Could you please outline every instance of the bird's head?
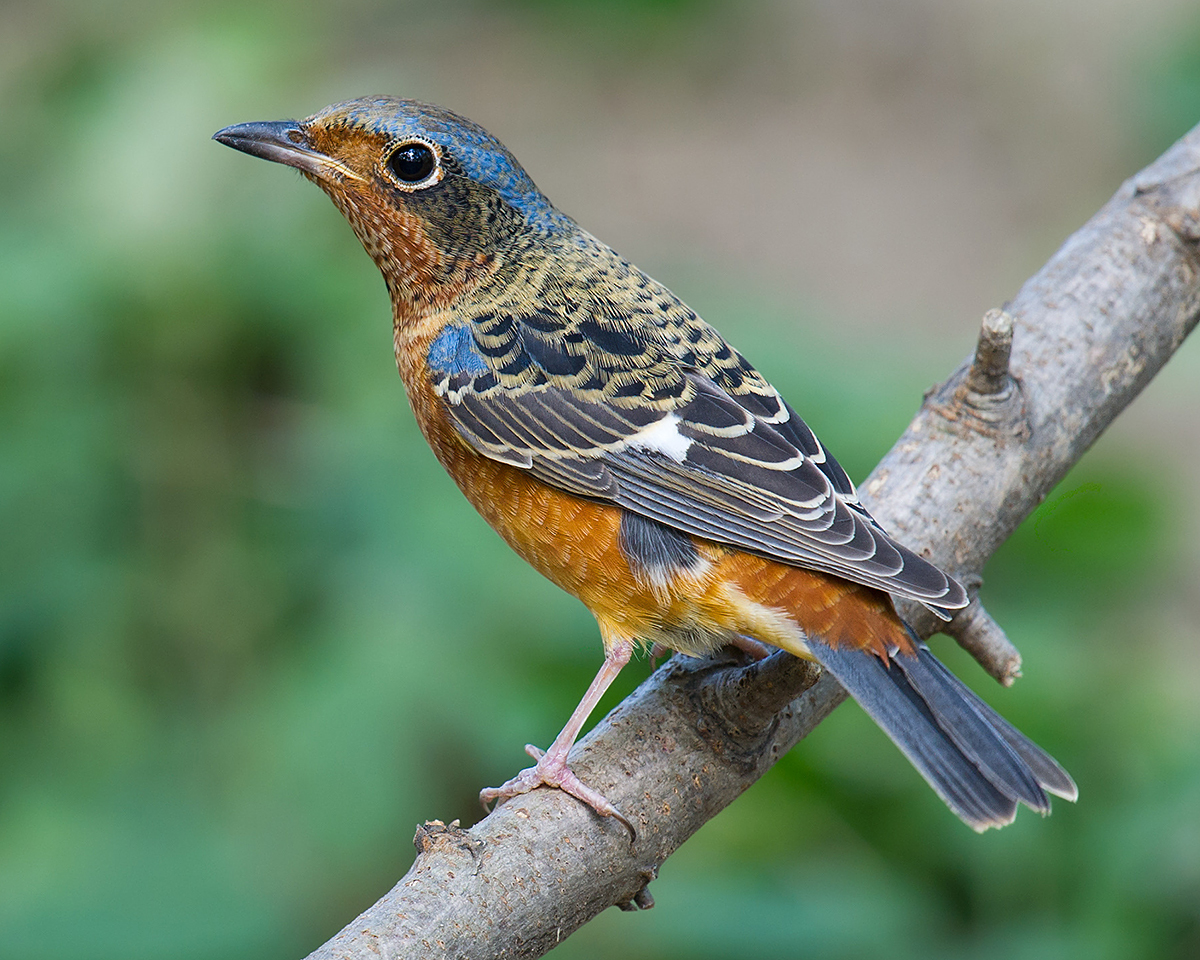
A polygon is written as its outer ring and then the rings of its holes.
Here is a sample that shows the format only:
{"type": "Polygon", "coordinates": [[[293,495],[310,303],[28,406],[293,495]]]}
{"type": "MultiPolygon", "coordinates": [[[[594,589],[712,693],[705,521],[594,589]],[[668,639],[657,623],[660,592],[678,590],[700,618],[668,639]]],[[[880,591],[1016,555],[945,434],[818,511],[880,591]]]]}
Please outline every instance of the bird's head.
{"type": "Polygon", "coordinates": [[[570,229],[574,225],[548,202],[509,151],[478,125],[449,111],[426,103],[380,96],[335,104],[303,120],[245,123],[224,128],[213,135],[216,140],[241,151],[297,168],[327,193],[349,221],[364,246],[381,269],[398,305],[416,311],[440,307],[495,269],[514,244],[527,248],[529,236],[570,229]]]}

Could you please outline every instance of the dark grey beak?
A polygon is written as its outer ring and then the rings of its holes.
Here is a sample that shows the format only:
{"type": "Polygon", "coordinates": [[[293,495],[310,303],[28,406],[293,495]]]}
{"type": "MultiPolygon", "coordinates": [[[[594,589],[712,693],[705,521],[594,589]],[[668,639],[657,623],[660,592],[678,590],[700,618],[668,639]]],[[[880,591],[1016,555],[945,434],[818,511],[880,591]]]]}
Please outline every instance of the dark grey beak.
{"type": "Polygon", "coordinates": [[[336,160],[312,148],[302,125],[293,119],[269,122],[251,122],[224,127],[212,136],[214,140],[250,155],[291,166],[322,180],[364,179],[336,160]]]}
{"type": "Polygon", "coordinates": [[[244,123],[226,127],[214,134],[213,139],[240,151],[266,159],[296,166],[292,158],[299,150],[305,149],[306,141],[303,131],[295,120],[244,123]]]}

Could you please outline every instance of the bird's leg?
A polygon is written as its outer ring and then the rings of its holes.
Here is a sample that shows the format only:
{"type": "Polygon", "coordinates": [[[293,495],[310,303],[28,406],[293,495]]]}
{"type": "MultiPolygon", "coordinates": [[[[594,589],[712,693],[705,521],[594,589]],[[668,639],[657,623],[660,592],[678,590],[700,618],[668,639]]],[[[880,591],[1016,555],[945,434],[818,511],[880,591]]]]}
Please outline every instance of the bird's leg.
{"type": "MultiPolygon", "coordinates": [[[[750,660],[756,662],[764,659],[772,653],[775,648],[753,638],[742,634],[732,634],[727,645],[739,650],[748,656],[750,660]]],[[[652,674],[657,667],[657,660],[671,653],[671,649],[655,641],[650,650],[649,655],[650,670],[652,674]]]]}
{"type": "Polygon", "coordinates": [[[752,661],[759,661],[764,659],[772,653],[774,648],[754,638],[740,634],[734,634],[729,644],[747,654],[752,661]]]}
{"type": "Polygon", "coordinates": [[[632,656],[633,644],[626,640],[621,640],[607,647],[603,664],[568,721],[548,750],[544,752],[533,745],[526,745],[526,752],[537,761],[536,765],[526,769],[500,787],[486,788],[480,792],[480,800],[486,810],[490,801],[507,799],[527,792],[541,785],[555,787],[577,798],[602,816],[615,817],[636,837],[633,826],[605,797],[581,782],[567,764],[567,757],[584,724],[607,689],[632,656]]]}

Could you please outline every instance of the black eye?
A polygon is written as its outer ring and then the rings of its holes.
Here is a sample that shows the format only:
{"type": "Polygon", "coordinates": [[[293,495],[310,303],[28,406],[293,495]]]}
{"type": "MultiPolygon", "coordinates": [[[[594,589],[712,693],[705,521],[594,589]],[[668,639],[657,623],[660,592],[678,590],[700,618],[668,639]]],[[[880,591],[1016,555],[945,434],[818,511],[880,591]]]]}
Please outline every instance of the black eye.
{"type": "Polygon", "coordinates": [[[427,145],[418,142],[402,145],[391,154],[387,161],[387,168],[403,183],[417,183],[427,178],[434,169],[436,161],[433,151],[427,145]]]}

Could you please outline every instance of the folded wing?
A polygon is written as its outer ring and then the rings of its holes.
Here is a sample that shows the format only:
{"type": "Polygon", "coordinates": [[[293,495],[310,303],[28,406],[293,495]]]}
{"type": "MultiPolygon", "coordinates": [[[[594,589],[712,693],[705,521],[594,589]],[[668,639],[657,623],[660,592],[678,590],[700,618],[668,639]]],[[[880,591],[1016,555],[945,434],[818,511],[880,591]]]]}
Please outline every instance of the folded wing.
{"type": "Polygon", "coordinates": [[[667,327],[636,325],[616,319],[562,320],[556,333],[545,313],[532,323],[490,315],[477,322],[446,329],[429,354],[436,388],[457,431],[480,454],[523,468],[549,484],[581,496],[608,501],[687,533],[803,567],[820,570],[926,604],[939,613],[964,606],[968,599],[960,584],[889,537],[858,502],[852,482],[811,431],[755,369],[722,340],[714,350],[715,331],[703,324],[707,350],[701,353],[667,327]]]}

